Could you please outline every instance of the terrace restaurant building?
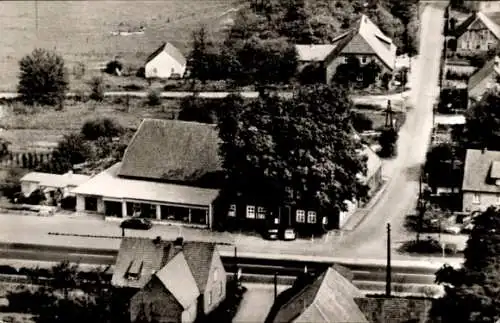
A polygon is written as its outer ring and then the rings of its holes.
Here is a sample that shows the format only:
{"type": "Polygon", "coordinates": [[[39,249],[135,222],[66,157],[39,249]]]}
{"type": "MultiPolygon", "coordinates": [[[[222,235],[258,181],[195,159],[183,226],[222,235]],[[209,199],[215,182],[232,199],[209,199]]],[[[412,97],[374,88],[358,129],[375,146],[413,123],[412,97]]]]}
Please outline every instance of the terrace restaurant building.
{"type": "Polygon", "coordinates": [[[211,228],[213,223],[213,203],[219,193],[214,182],[221,170],[218,149],[219,138],[214,125],[180,121],[149,119],[144,119],[126,150],[122,160],[73,190],[77,200],[76,206],[77,212],[93,212],[105,215],[106,218],[120,218],[138,216],[160,221],[164,220],[197,226],[211,228]]]}

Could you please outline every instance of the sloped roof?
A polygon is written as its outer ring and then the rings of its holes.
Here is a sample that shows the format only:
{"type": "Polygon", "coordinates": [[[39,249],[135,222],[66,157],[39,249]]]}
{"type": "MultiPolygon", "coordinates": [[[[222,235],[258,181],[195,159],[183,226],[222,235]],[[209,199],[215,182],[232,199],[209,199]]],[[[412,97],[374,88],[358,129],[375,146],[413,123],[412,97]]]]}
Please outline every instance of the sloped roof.
{"type": "Polygon", "coordinates": [[[306,62],[321,62],[325,60],[331,52],[335,49],[336,45],[328,44],[313,44],[309,45],[295,45],[296,50],[298,55],[299,61],[306,62]]]}
{"type": "Polygon", "coordinates": [[[369,322],[376,323],[385,323],[387,322],[394,323],[417,322],[422,323],[429,322],[429,314],[433,303],[433,299],[422,299],[395,297],[391,298],[365,297],[356,299],[355,300],[361,310],[367,318],[369,322]]]}
{"type": "Polygon", "coordinates": [[[100,196],[117,199],[128,199],[157,202],[165,202],[184,205],[207,206],[212,204],[219,194],[219,190],[195,187],[186,185],[179,185],[167,183],[155,182],[137,179],[132,179],[122,178],[117,175],[121,167],[121,163],[117,163],[79,186],[71,190],[72,193],[94,196],[100,196]]]}
{"type": "Polygon", "coordinates": [[[151,54],[148,56],[146,60],[146,64],[152,60],[162,52],[166,53],[174,59],[180,64],[182,65],[186,65],[187,60],[184,56],[175,46],[168,42],[164,43],[157,49],[151,54]]]}
{"type": "Polygon", "coordinates": [[[493,161],[491,164],[490,177],[493,179],[500,179],[500,161],[493,161]]]}
{"type": "Polygon", "coordinates": [[[477,22],[481,22],[489,30],[490,30],[497,39],[500,39],[500,26],[497,24],[485,14],[481,12],[476,12],[478,13],[473,14],[458,26],[456,27],[455,32],[455,37],[459,37],[473,26],[477,22]]]}
{"type": "Polygon", "coordinates": [[[333,40],[334,43],[348,37],[349,41],[342,48],[341,53],[356,54],[372,54],[377,55],[384,64],[391,70],[395,68],[396,54],[396,47],[392,40],[382,33],[382,32],[366,15],[362,15],[357,21],[352,29],[351,33],[345,33],[333,40]]]}
{"type": "Polygon", "coordinates": [[[172,294],[184,309],[188,308],[196,299],[200,295],[200,291],[198,288],[194,278],[183,253],[180,252],[170,259],[168,263],[155,274],[163,284],[168,291],[172,294]]]}
{"type": "MultiPolygon", "coordinates": [[[[180,288],[172,282],[165,282],[165,280],[171,280],[178,275],[186,275],[192,278],[179,278],[178,282],[185,282],[179,286],[197,291],[198,295],[205,291],[208,280],[209,273],[213,258],[217,251],[216,244],[211,242],[191,241],[184,241],[182,248],[176,248],[173,241],[164,240],[157,242],[149,238],[131,237],[125,237],[122,240],[116,261],[112,281],[113,286],[121,287],[140,288],[144,287],[150,280],[153,275],[157,274],[158,277],[176,298],[178,296],[174,293],[180,288]],[[138,280],[131,280],[126,278],[126,274],[132,262],[142,263],[142,270],[138,280]],[[182,259],[177,259],[171,264],[178,254],[182,254],[182,259]]],[[[178,299],[181,305],[183,304],[181,300],[189,299],[191,291],[179,291],[180,299],[178,299]],[[181,294],[185,292],[189,294],[181,294]]]]}
{"type": "Polygon", "coordinates": [[[273,320],[276,323],[302,322],[306,323],[313,322],[317,323],[326,322],[333,323],[337,322],[341,323],[346,322],[368,322],[353,299],[364,296],[354,285],[332,268],[329,268],[313,282],[305,287],[295,296],[288,302],[281,307],[273,320]]]}
{"type": "Polygon", "coordinates": [[[494,57],[494,58],[488,61],[479,69],[473,74],[469,78],[467,87],[469,92],[473,91],[485,78],[489,77],[492,73],[497,73],[495,74],[500,75],[500,71],[497,61],[498,63],[498,57],[494,57]]]}
{"type": "Polygon", "coordinates": [[[500,162],[500,151],[480,150],[468,149],[466,153],[464,175],[462,187],[463,191],[481,192],[500,193],[500,187],[494,184],[489,182],[491,166],[493,162],[500,162]]]}
{"type": "Polygon", "coordinates": [[[78,174],[68,173],[62,175],[60,174],[45,173],[39,172],[30,172],[23,176],[20,180],[22,182],[37,182],[41,186],[55,187],[62,188],[69,186],[76,186],[81,184],[85,182],[90,179],[90,176],[78,174]]]}
{"type": "Polygon", "coordinates": [[[207,174],[221,170],[221,161],[218,151],[220,141],[215,125],[174,120],[144,119],[138,129],[125,152],[118,175],[127,177],[174,181],[195,181],[207,174]]]}

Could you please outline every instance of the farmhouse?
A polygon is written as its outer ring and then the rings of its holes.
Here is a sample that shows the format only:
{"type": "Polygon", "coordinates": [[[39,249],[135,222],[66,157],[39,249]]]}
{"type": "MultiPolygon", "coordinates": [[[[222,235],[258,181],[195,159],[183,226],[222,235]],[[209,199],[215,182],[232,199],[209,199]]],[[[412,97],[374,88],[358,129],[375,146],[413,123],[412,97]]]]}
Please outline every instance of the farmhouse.
{"type": "Polygon", "coordinates": [[[145,65],[145,78],[183,78],[185,71],[187,62],[184,56],[175,46],[170,43],[164,43],[147,58],[145,65]]]}
{"type": "Polygon", "coordinates": [[[484,66],[474,73],[469,79],[467,87],[469,99],[477,101],[489,90],[498,87],[498,82],[497,80],[500,74],[500,59],[497,55],[496,57],[486,62],[484,66]]]}
{"type": "Polygon", "coordinates": [[[483,210],[492,205],[500,205],[500,151],[478,150],[468,149],[466,153],[464,175],[462,187],[463,200],[462,205],[463,211],[467,212],[479,210],[483,210]]]}
{"type": "Polygon", "coordinates": [[[498,44],[498,40],[500,39],[500,27],[497,23],[492,15],[488,15],[482,12],[478,12],[473,14],[458,26],[456,28],[454,32],[454,36],[456,39],[456,52],[459,54],[474,54],[483,53],[495,48],[498,44]]]}
{"type": "Polygon", "coordinates": [[[122,240],[116,262],[111,284],[115,287],[129,290],[133,295],[130,300],[130,314],[131,322],[147,321],[168,322],[193,322],[197,319],[213,311],[226,298],[226,273],[215,244],[206,242],[189,242],[179,238],[174,241],[162,241],[160,237],[154,239],[126,237],[122,240]]]}
{"type": "Polygon", "coordinates": [[[77,198],[77,212],[96,212],[104,215],[108,218],[120,218],[130,216],[140,216],[160,221],[164,220],[211,228],[213,216],[213,203],[219,192],[216,182],[221,170],[218,149],[219,138],[214,125],[189,122],[167,120],[145,119],[141,124],[125,152],[122,161],[114,165],[73,190],[77,198]]]}

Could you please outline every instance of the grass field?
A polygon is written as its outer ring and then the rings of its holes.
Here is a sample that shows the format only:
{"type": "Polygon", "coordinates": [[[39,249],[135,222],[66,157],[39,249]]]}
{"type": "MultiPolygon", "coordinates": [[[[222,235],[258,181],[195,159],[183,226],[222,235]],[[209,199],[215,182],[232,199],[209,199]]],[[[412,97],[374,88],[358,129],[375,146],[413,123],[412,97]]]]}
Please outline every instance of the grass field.
{"type": "Polygon", "coordinates": [[[79,132],[85,121],[101,117],[110,117],[125,127],[136,128],[144,118],[155,118],[170,119],[176,116],[180,102],[176,100],[163,100],[162,105],[157,107],[145,106],[142,100],[131,100],[128,111],[124,108],[124,104],[109,102],[96,104],[92,102],[76,102],[68,100],[63,111],[58,111],[52,108],[45,107],[32,111],[22,113],[16,112],[14,106],[3,104],[0,119],[0,137],[12,143],[11,150],[15,151],[28,149],[41,150],[53,148],[65,134],[79,132]]]}
{"type": "Polygon", "coordinates": [[[19,59],[37,47],[55,49],[62,54],[70,72],[76,63],[83,62],[89,71],[117,56],[121,56],[126,66],[140,67],[148,55],[156,49],[164,41],[172,42],[185,54],[189,53],[192,31],[204,24],[215,39],[223,36],[221,24],[238,4],[238,0],[177,0],[135,1],[128,0],[124,1],[0,1],[0,29],[2,33],[0,41],[0,91],[16,90],[19,59]],[[142,26],[146,29],[143,35],[113,36],[112,31],[136,30],[142,26]],[[36,12],[38,12],[38,33],[37,26],[36,12]]]}

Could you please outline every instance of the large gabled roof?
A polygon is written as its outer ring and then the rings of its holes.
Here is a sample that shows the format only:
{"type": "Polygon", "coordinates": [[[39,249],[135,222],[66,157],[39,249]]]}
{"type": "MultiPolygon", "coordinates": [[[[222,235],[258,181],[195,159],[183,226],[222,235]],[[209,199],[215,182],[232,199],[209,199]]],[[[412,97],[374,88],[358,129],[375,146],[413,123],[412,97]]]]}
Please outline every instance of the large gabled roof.
{"type": "Polygon", "coordinates": [[[492,180],[491,173],[493,166],[496,162],[500,162],[500,151],[480,150],[468,149],[466,153],[464,175],[462,187],[462,191],[477,192],[500,193],[500,186],[496,185],[492,180]]]}
{"type": "Polygon", "coordinates": [[[180,64],[182,65],[186,65],[187,61],[183,54],[172,44],[168,42],[164,42],[161,46],[148,56],[146,60],[146,64],[152,60],[162,52],[166,53],[174,59],[180,64]]]}
{"type": "Polygon", "coordinates": [[[481,12],[476,12],[470,16],[458,26],[456,28],[454,33],[455,37],[459,37],[468,30],[476,23],[480,22],[489,30],[490,30],[497,39],[500,39],[500,26],[496,23],[487,15],[481,12]]]}
{"type": "Polygon", "coordinates": [[[118,175],[131,178],[136,178],[180,182],[194,182],[206,175],[215,173],[221,170],[221,161],[218,150],[220,141],[217,130],[215,125],[174,120],[150,119],[144,119],[140,125],[124,154],[118,175]]]}
{"type": "Polygon", "coordinates": [[[291,299],[279,309],[272,322],[277,323],[305,322],[326,323],[332,323],[357,322],[359,323],[368,322],[354,300],[356,298],[363,297],[363,294],[349,281],[331,267],[316,279],[301,290],[291,299]]]}
{"type": "Polygon", "coordinates": [[[338,41],[343,41],[340,52],[350,54],[372,54],[378,56],[381,61],[391,70],[395,68],[396,54],[396,47],[390,38],[383,34],[383,33],[364,13],[356,22],[351,30],[339,36],[333,40],[334,45],[338,41]],[[345,41],[346,37],[348,41],[345,41]]]}
{"type": "Polygon", "coordinates": [[[469,93],[477,87],[484,79],[488,77],[493,73],[500,75],[500,69],[498,65],[499,60],[498,57],[494,57],[485,63],[483,66],[470,76],[467,86],[469,93]]]}

